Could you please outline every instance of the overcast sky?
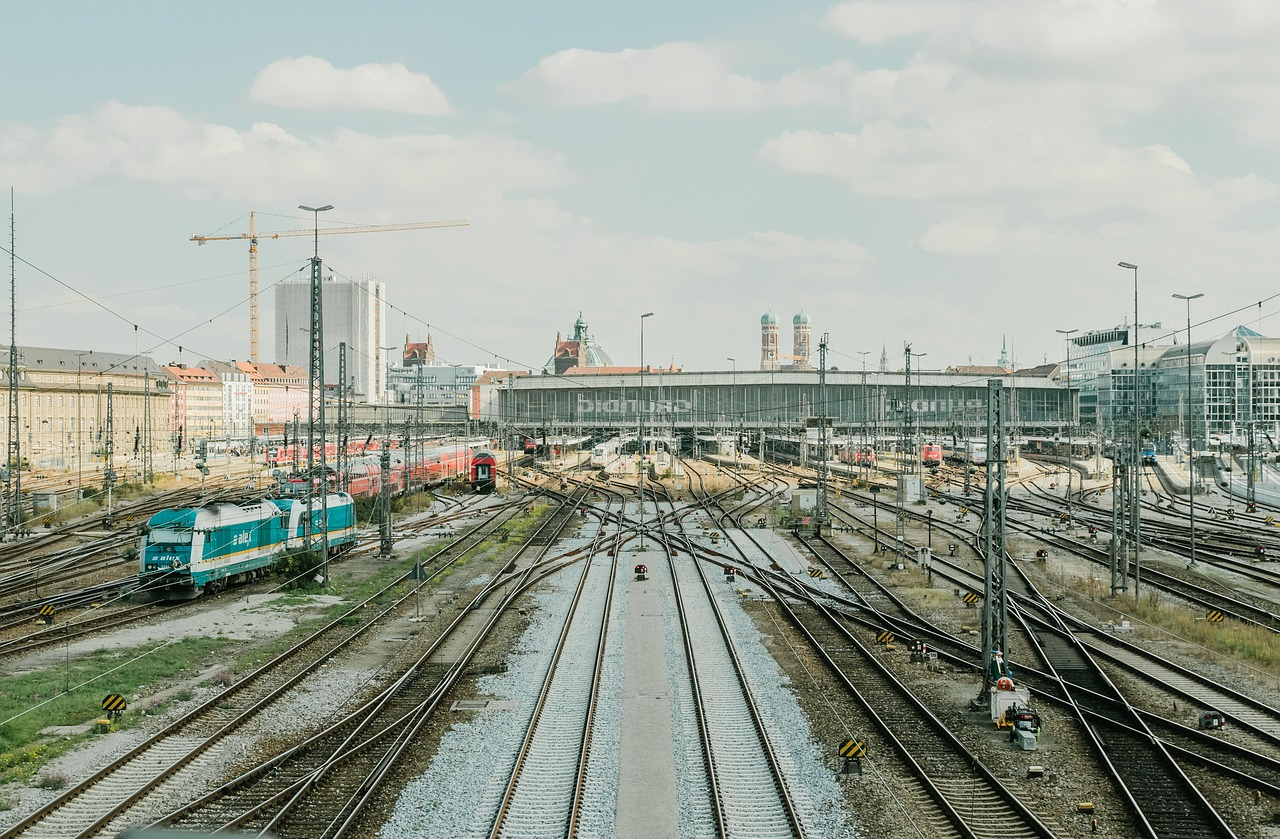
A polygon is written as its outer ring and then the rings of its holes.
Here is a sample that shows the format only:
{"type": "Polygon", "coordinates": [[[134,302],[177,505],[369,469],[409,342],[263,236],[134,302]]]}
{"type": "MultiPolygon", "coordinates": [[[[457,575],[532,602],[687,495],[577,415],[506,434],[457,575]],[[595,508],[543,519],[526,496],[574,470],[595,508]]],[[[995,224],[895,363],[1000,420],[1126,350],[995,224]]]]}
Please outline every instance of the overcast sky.
{"type": "MultiPolygon", "coordinates": [[[[759,367],[759,315],[776,312],[789,353],[792,314],[811,314],[815,337],[829,331],[833,365],[851,370],[887,346],[895,369],[908,340],[927,368],[997,361],[1003,335],[1022,366],[1063,356],[1058,329],[1106,327],[1133,319],[1133,276],[1116,262],[1139,264],[1140,320],[1182,328],[1186,309],[1169,295],[1196,293],[1197,340],[1241,323],[1277,336],[1273,295],[1280,238],[1280,3],[1258,1],[890,0],[883,2],[547,2],[533,3],[228,3],[206,8],[166,2],[8,4],[0,90],[0,185],[15,189],[18,256],[18,283],[18,343],[153,354],[159,362],[248,357],[248,247],[239,241],[196,246],[189,235],[243,233],[254,209],[260,231],[310,227],[298,204],[335,204],[324,225],[382,224],[465,218],[472,227],[320,238],[321,256],[338,275],[377,277],[393,305],[388,344],[433,333],[438,355],[448,362],[540,366],[580,312],[616,364],[638,363],[640,313],[655,312],[645,323],[645,362],[721,370],[759,367]]],[[[312,242],[296,237],[261,244],[263,361],[275,358],[270,285],[305,268],[312,242]]]]}

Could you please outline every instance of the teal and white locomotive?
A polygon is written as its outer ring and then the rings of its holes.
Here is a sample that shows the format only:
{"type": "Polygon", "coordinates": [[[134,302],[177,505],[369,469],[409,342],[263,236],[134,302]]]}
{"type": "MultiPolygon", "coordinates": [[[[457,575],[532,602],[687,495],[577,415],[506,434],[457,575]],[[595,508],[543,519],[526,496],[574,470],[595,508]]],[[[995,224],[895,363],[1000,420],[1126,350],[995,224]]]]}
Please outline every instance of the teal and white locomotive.
{"type": "MultiPolygon", "coordinates": [[[[304,499],[280,498],[242,505],[219,503],[199,507],[164,510],[150,517],[139,551],[140,573],[142,589],[172,599],[186,599],[265,575],[266,569],[282,555],[305,549],[307,504],[304,499]]],[[[349,494],[333,492],[327,495],[328,544],[331,552],[342,551],[355,543],[357,537],[353,499],[349,494]]],[[[322,500],[316,497],[310,504],[311,531],[317,546],[322,530],[322,500]]]]}

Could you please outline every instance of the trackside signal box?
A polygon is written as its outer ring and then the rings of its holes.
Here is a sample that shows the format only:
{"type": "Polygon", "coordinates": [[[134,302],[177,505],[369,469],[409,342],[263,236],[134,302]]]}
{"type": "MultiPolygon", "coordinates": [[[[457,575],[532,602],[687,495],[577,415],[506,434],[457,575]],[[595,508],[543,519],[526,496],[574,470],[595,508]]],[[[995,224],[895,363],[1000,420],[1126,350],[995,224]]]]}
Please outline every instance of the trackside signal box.
{"type": "Polygon", "coordinates": [[[643,564],[637,564],[634,569],[636,581],[643,581],[647,580],[647,566],[643,564]]]}

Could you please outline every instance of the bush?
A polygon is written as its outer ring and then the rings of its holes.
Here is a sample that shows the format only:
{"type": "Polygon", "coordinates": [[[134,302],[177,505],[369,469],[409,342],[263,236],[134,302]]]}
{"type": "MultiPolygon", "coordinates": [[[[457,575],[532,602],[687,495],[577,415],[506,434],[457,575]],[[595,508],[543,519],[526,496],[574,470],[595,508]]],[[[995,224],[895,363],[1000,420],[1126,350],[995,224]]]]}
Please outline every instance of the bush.
{"type": "Polygon", "coordinates": [[[309,551],[298,551],[278,557],[271,567],[274,573],[285,578],[290,588],[307,590],[317,586],[314,578],[320,571],[320,559],[317,554],[309,551]]]}
{"type": "Polygon", "coordinates": [[[60,790],[65,788],[69,784],[69,779],[64,773],[56,771],[46,771],[39,776],[33,785],[38,788],[46,790],[60,790]]]}

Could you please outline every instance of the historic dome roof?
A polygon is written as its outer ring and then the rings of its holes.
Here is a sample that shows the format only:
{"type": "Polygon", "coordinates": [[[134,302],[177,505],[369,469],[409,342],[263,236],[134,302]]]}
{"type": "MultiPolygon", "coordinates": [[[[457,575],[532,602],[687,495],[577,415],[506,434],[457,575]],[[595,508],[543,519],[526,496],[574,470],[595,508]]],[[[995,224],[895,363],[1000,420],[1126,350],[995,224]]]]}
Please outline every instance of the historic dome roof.
{"type": "Polygon", "coordinates": [[[793,318],[793,325],[811,324],[811,318],[806,314],[802,312],[797,314],[793,318]]]}
{"type": "Polygon", "coordinates": [[[778,325],[778,320],[777,316],[770,312],[761,316],[760,321],[762,326],[767,325],[778,325]]]}

